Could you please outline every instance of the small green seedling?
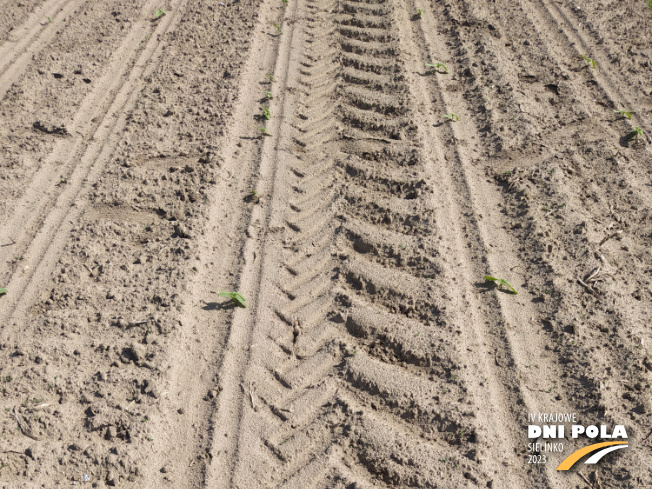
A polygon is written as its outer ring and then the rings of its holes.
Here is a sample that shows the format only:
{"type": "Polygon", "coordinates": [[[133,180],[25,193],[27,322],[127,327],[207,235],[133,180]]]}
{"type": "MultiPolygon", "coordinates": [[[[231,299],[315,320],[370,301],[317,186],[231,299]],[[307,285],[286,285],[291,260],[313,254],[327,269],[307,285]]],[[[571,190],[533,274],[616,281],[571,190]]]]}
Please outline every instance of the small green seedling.
{"type": "Polygon", "coordinates": [[[444,117],[452,121],[459,121],[459,117],[456,114],[452,113],[448,113],[450,114],[445,114],[444,117]]]}
{"type": "Polygon", "coordinates": [[[586,61],[587,63],[591,65],[594,70],[597,66],[596,62],[593,59],[583,55],[580,55],[582,59],[586,61]]]}
{"type": "Polygon", "coordinates": [[[53,18],[49,16],[45,16],[48,22],[49,23],[53,23],[54,21],[54,19],[53,18]]]}
{"type": "Polygon", "coordinates": [[[633,131],[632,131],[624,137],[628,140],[632,140],[637,141],[639,137],[643,135],[643,131],[640,127],[636,126],[633,131]]]}
{"type": "Polygon", "coordinates": [[[447,68],[443,63],[439,62],[434,62],[436,63],[425,63],[426,68],[433,68],[428,72],[435,72],[448,74],[450,72],[447,68]]]}
{"type": "Polygon", "coordinates": [[[272,134],[268,132],[266,128],[264,127],[257,127],[258,130],[262,137],[263,136],[272,136],[272,134]]]}
{"type": "MultiPolygon", "coordinates": [[[[283,3],[288,3],[288,0],[282,0],[283,3]]],[[[652,0],[649,0],[651,1],[652,1],[652,0]]]]}
{"type": "Polygon", "coordinates": [[[219,295],[223,297],[227,297],[231,299],[231,300],[234,304],[240,306],[238,307],[246,308],[246,299],[238,292],[230,292],[224,291],[219,294],[219,295]]]}
{"type": "Polygon", "coordinates": [[[636,113],[635,111],[615,110],[613,112],[621,115],[625,118],[632,120],[631,119],[633,114],[637,114],[636,113]]]}
{"type": "Polygon", "coordinates": [[[416,16],[419,20],[420,19],[423,17],[424,11],[418,7],[416,16]]]}
{"type": "Polygon", "coordinates": [[[283,34],[283,31],[280,25],[275,23],[275,24],[272,25],[276,28],[279,35],[283,34]]]}
{"type": "Polygon", "coordinates": [[[157,20],[166,15],[166,11],[164,9],[160,9],[160,8],[155,11],[155,19],[157,19],[157,20]]]}
{"type": "Polygon", "coordinates": [[[493,282],[497,285],[498,289],[502,289],[503,285],[509,288],[514,295],[518,294],[518,293],[506,280],[485,275],[485,277],[484,275],[485,281],[489,281],[493,282]]]}
{"type": "Polygon", "coordinates": [[[265,106],[261,106],[261,108],[263,111],[263,118],[266,120],[270,120],[271,116],[270,113],[269,108],[265,106]]]}
{"type": "Polygon", "coordinates": [[[267,73],[266,72],[266,77],[273,83],[277,81],[273,74],[267,73]]]}
{"type": "Polygon", "coordinates": [[[256,204],[260,203],[260,198],[257,190],[253,189],[252,189],[249,195],[248,195],[244,198],[245,202],[256,204]]]}
{"type": "Polygon", "coordinates": [[[269,100],[272,100],[273,98],[273,96],[271,92],[269,91],[265,91],[266,98],[269,100]]]}
{"type": "Polygon", "coordinates": [[[7,294],[8,294],[8,290],[5,288],[0,288],[0,296],[7,294]]]}

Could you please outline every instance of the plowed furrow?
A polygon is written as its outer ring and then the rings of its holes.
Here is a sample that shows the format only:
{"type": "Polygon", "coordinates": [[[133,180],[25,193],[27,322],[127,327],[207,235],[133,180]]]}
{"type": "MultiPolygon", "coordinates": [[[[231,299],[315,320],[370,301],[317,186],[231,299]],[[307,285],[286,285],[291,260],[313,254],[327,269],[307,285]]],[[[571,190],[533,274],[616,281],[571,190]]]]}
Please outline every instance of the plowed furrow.
{"type": "MultiPolygon", "coordinates": [[[[591,130],[599,122],[602,134],[608,134],[609,139],[623,143],[622,137],[633,129],[634,123],[612,117],[613,111],[633,105],[640,105],[640,101],[629,101],[621,90],[610,82],[610,75],[600,68],[594,69],[582,57],[598,57],[588,53],[589,46],[583,45],[573,32],[561,21],[557,20],[545,6],[537,2],[521,2],[522,9],[509,10],[510,23],[519,22],[534,35],[537,42],[527,47],[527,51],[532,53],[529,64],[538,58],[541,62],[532,71],[543,85],[552,89],[553,96],[552,103],[567,115],[558,121],[562,127],[572,122],[578,122],[580,127],[576,134],[591,130]],[[559,73],[563,80],[559,82],[559,75],[554,79],[548,76],[541,69],[545,65],[548,72],[559,73]],[[542,51],[548,55],[542,57],[542,51]],[[612,123],[606,123],[608,117],[612,123]],[[573,76],[568,75],[568,71],[572,72],[573,76]]],[[[509,23],[504,22],[503,32],[510,36],[509,23]]],[[[536,105],[524,103],[523,107],[529,106],[537,110],[536,105]]],[[[554,141],[553,137],[546,140],[554,141]]]]}

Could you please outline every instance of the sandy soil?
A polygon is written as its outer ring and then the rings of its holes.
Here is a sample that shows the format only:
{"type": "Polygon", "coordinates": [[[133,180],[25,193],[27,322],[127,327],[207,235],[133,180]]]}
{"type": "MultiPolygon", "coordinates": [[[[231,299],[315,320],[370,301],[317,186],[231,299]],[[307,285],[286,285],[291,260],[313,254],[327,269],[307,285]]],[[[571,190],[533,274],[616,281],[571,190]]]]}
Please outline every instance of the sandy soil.
{"type": "Polygon", "coordinates": [[[0,487],[283,488],[486,488],[652,488],[652,333],[648,323],[652,309],[652,12],[643,1],[463,0],[194,0],[105,0],[0,1],[0,249],[0,323],[0,487]],[[565,453],[551,453],[546,464],[528,464],[527,413],[576,413],[582,424],[625,425],[631,446],[593,464],[558,473],[557,464],[587,440],[568,440],[565,453]],[[485,273],[509,280],[517,296],[484,280],[485,273]],[[218,294],[238,290],[246,299],[246,309],[218,294]],[[424,64],[444,63],[434,71],[424,64]]]}

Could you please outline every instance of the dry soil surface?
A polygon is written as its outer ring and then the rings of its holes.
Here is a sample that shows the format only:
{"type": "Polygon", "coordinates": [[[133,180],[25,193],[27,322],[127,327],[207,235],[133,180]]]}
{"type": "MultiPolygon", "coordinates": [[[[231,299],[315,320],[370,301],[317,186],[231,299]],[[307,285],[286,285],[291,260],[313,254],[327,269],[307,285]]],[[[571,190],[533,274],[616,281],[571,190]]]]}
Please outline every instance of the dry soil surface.
{"type": "Polygon", "coordinates": [[[151,488],[635,488],[652,487],[652,191],[652,11],[643,0],[560,1],[548,0],[166,0],[0,0],[0,284],[0,392],[0,488],[100,487],[151,488]],[[630,445],[593,465],[579,464],[568,473],[555,470],[565,455],[588,441],[565,440],[565,453],[548,453],[547,464],[529,464],[527,413],[575,413],[581,424],[625,425],[630,445]],[[486,274],[507,280],[519,294],[484,280],[486,274]],[[225,291],[242,293],[246,309],[220,294],[225,291]]]}

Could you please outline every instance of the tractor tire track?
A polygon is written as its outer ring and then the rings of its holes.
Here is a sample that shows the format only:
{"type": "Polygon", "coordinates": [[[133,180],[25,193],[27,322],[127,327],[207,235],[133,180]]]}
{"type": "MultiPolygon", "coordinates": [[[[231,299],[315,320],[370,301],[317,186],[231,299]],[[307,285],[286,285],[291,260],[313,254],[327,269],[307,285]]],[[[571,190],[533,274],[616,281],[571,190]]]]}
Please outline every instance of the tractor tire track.
{"type": "MultiPolygon", "coordinates": [[[[607,108],[611,110],[636,110],[629,108],[643,106],[643,99],[639,96],[631,99],[632,94],[626,94],[623,89],[614,85],[607,70],[602,70],[600,66],[609,66],[605,56],[595,57],[602,64],[594,69],[581,56],[590,57],[594,55],[583,52],[578,46],[587,51],[590,47],[582,36],[575,29],[571,29],[557,8],[551,7],[546,3],[538,1],[534,2],[520,2],[525,21],[533,26],[541,38],[549,53],[564,53],[550,56],[563,69],[568,69],[578,72],[584,76],[573,77],[569,79],[578,97],[577,103],[582,106],[583,117],[590,116],[607,108]],[[597,107],[594,101],[601,102],[597,107]],[[566,53],[575,53],[572,57],[566,53]]],[[[620,126],[624,128],[615,137],[622,137],[625,132],[632,131],[636,124],[623,120],[620,126]]],[[[649,119],[642,114],[634,114],[633,121],[639,120],[649,124],[649,119]]],[[[649,136],[645,135],[646,142],[650,142],[649,136]]],[[[613,133],[615,129],[608,128],[613,133]]]]}
{"type": "Polygon", "coordinates": [[[54,13],[65,0],[54,0],[42,2],[38,0],[32,0],[27,2],[23,2],[18,6],[9,5],[13,2],[6,1],[0,2],[2,27],[0,27],[0,47],[7,43],[15,43],[21,36],[17,33],[27,33],[36,25],[38,20],[42,25],[46,19],[44,16],[49,13],[54,13]]]}
{"type": "MultiPolygon", "coordinates": [[[[527,412],[542,412],[551,401],[541,384],[557,381],[562,372],[545,352],[545,342],[538,330],[539,312],[524,300],[509,294],[477,293],[485,274],[511,276],[515,284],[525,267],[514,251],[518,247],[512,237],[503,230],[502,220],[496,211],[502,203],[500,193],[486,183],[473,164],[482,154],[493,154],[495,141],[502,149],[506,145],[498,138],[483,148],[481,130],[472,122],[475,118],[472,111],[478,98],[484,103],[482,96],[475,95],[470,103],[462,97],[459,90],[447,91],[446,74],[421,75],[415,71],[411,82],[416,108],[423,120],[439,120],[444,113],[455,112],[461,121],[435,124],[422,124],[424,147],[428,156],[428,172],[433,186],[442,188],[433,197],[438,216],[435,220],[448,226],[441,234],[446,256],[451,257],[443,270],[444,282],[457,285],[465,304],[457,309],[464,312],[457,327],[463,332],[460,339],[461,345],[467,352],[479,353],[484,362],[468,373],[469,391],[477,396],[477,404],[490,401],[478,415],[485,429],[501,421],[496,432],[487,431],[485,440],[499,440],[502,449],[486,456],[494,474],[500,473],[501,466],[525,464],[527,457],[523,426],[527,412]],[[534,374],[529,366],[551,364],[545,375],[534,374]],[[484,378],[480,388],[476,387],[478,378],[484,378]],[[476,143],[469,148],[468,141],[476,143]]],[[[420,71],[424,58],[428,63],[444,59],[452,74],[464,71],[464,61],[459,65],[447,46],[456,46],[439,33],[445,33],[440,16],[426,14],[417,22],[409,22],[411,13],[417,10],[415,2],[406,2],[399,25],[412,26],[412,34],[403,34],[411,63],[420,71]]],[[[514,487],[542,483],[549,487],[556,487],[553,476],[553,462],[544,469],[527,470],[528,479],[499,479],[499,486],[514,487]]],[[[473,16],[462,16],[472,24],[473,16]]]]}
{"type": "Polygon", "coordinates": [[[23,25],[13,30],[11,36],[16,40],[7,40],[0,47],[0,99],[4,98],[12,83],[18,79],[25,71],[31,59],[51,42],[58,30],[60,19],[69,19],[87,0],[50,0],[37,10],[31,14],[23,25]],[[57,24],[51,24],[46,18],[57,18],[57,24]]]}
{"type": "MultiPolygon", "coordinates": [[[[247,102],[237,103],[237,80],[243,55],[249,55],[248,69],[257,68],[258,59],[243,49],[250,41],[226,31],[214,32],[216,25],[240,32],[258,27],[256,15],[243,15],[241,9],[221,10],[208,19],[205,12],[220,5],[209,0],[192,4],[183,1],[173,5],[157,23],[148,23],[156,34],[139,48],[138,33],[126,42],[137,55],[123,60],[125,73],[108,97],[98,120],[77,149],[95,159],[90,171],[74,181],[76,196],[63,189],[58,200],[73,199],[76,207],[60,206],[43,219],[49,227],[28,244],[28,265],[37,264],[31,277],[11,282],[10,320],[3,328],[3,341],[39,352],[39,362],[46,358],[48,383],[41,386],[22,379],[3,402],[6,406],[27,391],[35,392],[44,387],[42,397],[58,399],[65,419],[52,423],[52,412],[42,413],[49,423],[40,429],[41,443],[52,443],[53,454],[41,452],[28,472],[13,470],[23,459],[2,456],[3,476],[16,486],[26,479],[42,482],[67,480],[133,487],[204,487],[210,441],[213,391],[217,384],[223,321],[210,301],[230,277],[221,266],[234,270],[241,259],[237,242],[231,236],[245,231],[240,224],[249,218],[246,205],[222,218],[223,210],[239,200],[256,168],[245,168],[236,156],[243,146],[256,153],[257,138],[249,138],[249,119],[239,117],[252,110],[252,82],[239,94],[247,102]],[[239,123],[222,139],[225,115],[212,118],[211,107],[172,120],[161,110],[155,124],[139,124],[152,121],[152,106],[162,102],[161,92],[180,106],[200,107],[208,97],[224,97],[217,106],[230,113],[234,103],[239,123]],[[152,150],[152,128],[174,131],[174,152],[167,156],[165,142],[173,138],[160,136],[161,145],[152,150]],[[179,255],[197,252],[190,280],[179,255]],[[89,442],[82,454],[60,440],[68,438],[89,442]],[[73,344],[80,346],[75,355],[84,355],[90,369],[78,369],[80,363],[69,355],[73,344]],[[51,230],[52,218],[63,220],[48,244],[42,234],[51,230]],[[99,320],[86,335],[78,326],[91,316],[99,320]],[[139,270],[132,274],[128,254],[139,253],[139,270]],[[196,131],[190,139],[179,131],[190,119],[196,131]],[[199,43],[209,43],[199,59],[186,53],[196,51],[199,43]],[[198,240],[176,230],[186,225],[197,233],[198,240]],[[226,79],[207,90],[202,79],[226,79]],[[233,174],[247,171],[248,177],[234,184],[233,174]],[[135,349],[149,354],[133,365],[135,349]],[[219,276],[210,274],[209,262],[217,262],[219,276]],[[207,234],[200,230],[205,224],[189,216],[207,218],[207,234]],[[138,174],[154,184],[152,200],[146,182],[138,174]],[[171,219],[161,219],[161,209],[168,210],[171,219]],[[204,210],[208,201],[216,203],[209,213],[204,210]],[[224,145],[229,156],[217,152],[224,145]],[[108,252],[94,259],[98,249],[108,252]],[[176,212],[181,202],[186,212],[176,212]]],[[[7,355],[1,370],[18,377],[25,363],[7,355]]],[[[13,447],[23,442],[7,430],[2,433],[13,447]]],[[[256,46],[269,40],[260,32],[256,46]]],[[[242,6],[253,9],[254,1],[242,6]]]]}
{"type": "MultiPolygon", "coordinates": [[[[522,436],[522,411],[504,411],[499,406],[522,404],[523,388],[515,375],[496,371],[495,355],[512,364],[507,331],[492,339],[479,320],[469,335],[462,311],[481,307],[483,316],[498,304],[492,300],[481,306],[472,287],[465,284],[462,303],[433,284],[459,281],[443,252],[450,252],[468,268],[471,259],[453,251],[472,241],[474,223],[466,213],[455,216],[443,210],[454,202],[454,191],[468,200],[467,184],[453,183],[449,191],[423,155],[428,153],[412,116],[419,112],[402,52],[411,50],[410,34],[390,28],[406,16],[387,2],[350,2],[319,4],[309,1],[297,7],[307,20],[294,32],[292,52],[305,52],[289,63],[299,63],[300,88],[288,97],[288,107],[296,107],[290,135],[281,134],[278,148],[289,168],[278,169],[269,223],[286,229],[283,239],[274,238],[263,243],[260,276],[244,274],[245,282],[275,283],[259,294],[246,372],[241,383],[241,419],[237,434],[237,456],[233,463],[231,485],[241,487],[253,484],[278,487],[324,487],[330,484],[433,484],[440,479],[445,486],[460,487],[464,480],[510,486],[534,482],[501,473],[502,465],[522,462],[514,452],[522,436]],[[487,378],[495,410],[484,410],[486,393],[473,386],[481,374],[487,378]],[[466,372],[461,370],[465,354],[484,349],[481,363],[466,372]],[[460,236],[464,228],[466,237],[436,245],[425,236],[460,236]],[[494,417],[511,427],[507,436],[492,428],[494,417]],[[457,412],[449,400],[461,396],[470,407],[457,412]],[[450,343],[450,333],[483,339],[450,343]],[[435,472],[427,460],[451,460],[435,472]],[[438,184],[445,197],[430,197],[438,184]],[[411,458],[411,468],[405,467],[403,456],[411,458]],[[396,453],[396,444],[406,451],[402,457],[396,453]],[[467,456],[481,465],[466,464],[467,456]]],[[[222,443],[213,448],[214,454],[228,446],[222,443]]],[[[467,280],[479,272],[464,271],[467,280]]]]}
{"type": "MultiPolygon", "coordinates": [[[[75,181],[73,175],[83,175],[91,169],[93,155],[88,148],[94,145],[102,144],[103,133],[117,116],[121,107],[116,100],[139,59],[145,51],[145,45],[139,44],[139,40],[148,37],[152,31],[151,21],[142,20],[132,27],[114,53],[104,74],[82,100],[69,102],[79,105],[70,122],[62,121],[66,133],[60,136],[50,136],[53,140],[51,150],[46,153],[36,170],[29,177],[31,181],[25,182],[25,188],[14,201],[5,203],[5,217],[0,228],[8,243],[9,239],[13,244],[11,248],[0,250],[1,256],[10,264],[0,277],[6,283],[17,264],[9,262],[9,252],[16,256],[21,256],[46,217],[44,210],[52,204],[67,187],[68,180],[75,185],[79,178],[75,181]],[[81,158],[85,158],[84,164],[77,163],[81,158]]],[[[152,8],[154,1],[143,6],[148,9],[152,8]]],[[[137,78],[132,74],[131,83],[137,78]]]]}
{"type": "MultiPolygon", "coordinates": [[[[11,236],[17,246],[1,249],[0,258],[7,262],[10,252],[21,256],[20,267],[15,269],[6,283],[17,293],[0,304],[0,313],[6,318],[14,318],[16,314],[23,314],[31,302],[30,298],[38,291],[40,277],[47,276],[68,229],[84,210],[74,203],[96,180],[115,149],[118,135],[127,115],[124,109],[132,104],[144,77],[155,65],[154,61],[161,55],[161,37],[177,22],[186,0],[179,0],[170,15],[164,17],[143,49],[138,52],[134,40],[146,29],[148,22],[136,26],[118,51],[113,61],[115,70],[109,69],[104,79],[85,101],[74,123],[74,127],[83,130],[87,126],[81,137],[62,139],[33,179],[11,218],[2,227],[3,235],[11,236]],[[77,161],[65,183],[52,191],[52,183],[58,170],[57,163],[60,159],[77,161]]],[[[151,9],[156,3],[152,1],[146,6],[151,9]]],[[[2,334],[8,334],[10,328],[5,328],[2,334]]]]}
{"type": "MultiPolygon", "coordinates": [[[[599,69],[589,71],[610,100],[614,103],[614,110],[634,110],[645,107],[644,111],[638,110],[633,120],[650,127],[649,105],[640,89],[640,85],[634,87],[629,76],[619,76],[617,82],[610,72],[610,68],[615,68],[614,57],[609,55],[602,46],[604,39],[600,43],[600,38],[595,31],[590,30],[590,24],[583,22],[576,16],[581,8],[570,9],[566,6],[558,3],[538,0],[535,6],[548,23],[554,26],[550,31],[562,33],[568,45],[574,48],[575,55],[595,56],[599,69]],[[577,46],[581,46],[581,53],[577,46]]],[[[632,67],[632,63],[624,61],[630,68],[630,72],[636,72],[632,67]]],[[[623,74],[619,66],[617,70],[618,74],[623,74]]]]}
{"type": "MultiPolygon", "coordinates": [[[[184,412],[183,419],[161,426],[169,441],[162,451],[161,463],[173,467],[175,481],[188,487],[229,487],[228,467],[235,456],[236,448],[223,435],[231,435],[230,423],[236,424],[237,412],[245,392],[241,391],[243,377],[237,373],[243,366],[234,363],[234,353],[239,358],[245,351],[241,341],[250,339],[242,333],[248,321],[248,311],[236,309],[225,319],[215,313],[220,307],[214,294],[229,284],[228,290],[238,290],[248,299],[250,306],[258,301],[256,294],[243,279],[243,272],[227,274],[226,270],[236,270],[240,267],[257,266],[256,229],[264,219],[268,204],[267,196],[273,193],[266,183],[266,172],[273,170],[260,163],[268,140],[262,136],[248,137],[252,132],[251,114],[260,110],[261,83],[267,73],[280,77],[281,54],[279,45],[292,36],[292,27],[283,25],[285,35],[271,44],[265,28],[278,20],[279,12],[287,18],[292,14],[292,7],[281,9],[266,4],[257,13],[254,39],[248,52],[248,57],[240,76],[245,82],[240,85],[232,118],[236,122],[224,135],[217,160],[224,177],[211,194],[208,218],[209,230],[202,238],[199,247],[202,260],[215,254],[216,243],[220,243],[219,256],[202,269],[187,287],[188,304],[181,312],[183,326],[174,342],[181,346],[170,358],[169,389],[173,405],[184,412]],[[251,194],[251,189],[257,189],[258,201],[232,210],[224,217],[224,209],[232,209],[233,203],[241,200],[243,195],[251,194]],[[177,450],[185,454],[180,460],[170,460],[167,452],[177,450]],[[231,237],[246,234],[251,240],[239,242],[231,237]],[[196,301],[199,296],[202,307],[198,310],[196,301]]],[[[268,89],[276,94],[268,104],[277,121],[266,125],[277,135],[280,106],[284,92],[272,84],[268,89]]]]}
{"type": "MultiPolygon", "coordinates": [[[[577,265],[581,270],[601,263],[611,273],[612,267],[605,259],[597,244],[601,237],[589,245],[586,254],[578,253],[578,249],[587,248],[586,244],[580,244],[577,240],[562,238],[558,241],[545,239],[550,235],[550,214],[556,214],[558,219],[571,221],[566,226],[566,236],[573,236],[568,230],[578,223],[576,218],[558,210],[548,211],[544,217],[529,201],[535,201],[546,195],[547,202],[562,202],[571,209],[580,211],[584,215],[606,213],[616,216],[613,209],[646,209],[644,182],[641,178],[645,173],[640,147],[635,149],[628,158],[632,166],[609,165],[610,153],[601,148],[596,152],[591,140],[609,134],[610,140],[618,140],[618,134],[604,117],[592,115],[596,110],[587,106],[583,116],[579,114],[569,115],[570,120],[579,116],[580,121],[588,116],[594,127],[585,122],[578,125],[591,133],[581,137],[581,147],[587,147],[593,153],[585,164],[582,157],[572,158],[577,162],[575,168],[591,166],[591,175],[585,178],[581,173],[577,177],[573,168],[562,165],[563,176],[554,179],[549,191],[540,192],[535,185],[524,184],[522,175],[527,174],[531,176],[540,172],[538,166],[542,163],[551,167],[549,174],[559,169],[555,163],[555,154],[568,153],[565,142],[546,131],[543,140],[547,141],[539,150],[526,152],[522,158],[509,158],[514,162],[511,167],[502,162],[498,168],[488,170],[498,175],[506,169],[498,179],[509,184],[509,193],[513,194],[508,200],[514,210],[507,211],[512,223],[520,223],[513,229],[521,229],[523,216],[516,208],[527,208],[527,220],[534,229],[524,233],[516,232],[522,242],[537,243],[533,248],[519,247],[515,242],[510,248],[519,250],[521,264],[520,269],[527,272],[528,289],[535,293],[539,287],[556,292],[555,306],[541,309],[537,315],[545,326],[547,338],[540,339],[540,347],[534,350],[535,355],[521,356],[527,362],[536,357],[536,351],[555,350],[556,363],[573,365],[572,374],[563,374],[562,370],[551,376],[551,380],[566,378],[560,383],[565,384],[559,397],[567,399],[566,406],[584,416],[593,417],[596,410],[604,411],[605,423],[616,424],[624,422],[622,413],[615,415],[623,408],[611,408],[619,403],[614,400],[620,396],[641,404],[629,408],[646,410],[648,405],[641,398],[628,392],[627,383],[605,387],[606,379],[599,382],[588,382],[587,379],[604,379],[604,365],[609,363],[608,371],[621,371],[624,378],[632,377],[639,382],[645,382],[644,372],[638,373],[625,372],[629,367],[623,368],[623,360],[617,353],[609,356],[584,348],[579,342],[582,335],[578,333],[580,326],[573,325],[562,327],[562,323],[572,317],[577,308],[577,291],[558,278],[568,275],[568,255],[576,259],[583,256],[577,265]],[[579,194],[566,187],[569,178],[581,178],[584,191],[579,194]],[[547,250],[540,254],[536,253],[542,260],[530,256],[529,249],[547,250]],[[545,285],[538,279],[538,275],[551,277],[545,285]],[[517,171],[519,176],[513,179],[507,175],[517,171]],[[592,361],[585,363],[580,360],[591,356],[592,361]],[[598,180],[600,184],[595,184],[596,175],[602,175],[598,180]],[[541,225],[542,217],[549,225],[541,225]],[[608,390],[615,390],[613,396],[609,395],[608,390]],[[570,339],[567,332],[574,332],[570,339]],[[607,162],[600,161],[606,156],[607,162]],[[599,164],[594,164],[597,157],[599,164]]],[[[641,346],[648,336],[637,324],[642,324],[647,308],[644,304],[627,302],[627,294],[639,296],[636,287],[628,284],[629,293],[619,294],[616,316],[607,320],[608,313],[602,316],[603,320],[620,324],[614,330],[620,333],[618,342],[625,351],[624,357],[642,359],[640,347],[634,347],[633,337],[641,346]],[[626,311],[629,319],[623,319],[626,311]]],[[[449,19],[464,18],[469,26],[490,23],[492,31],[508,35],[507,44],[519,42],[519,36],[513,36],[508,25],[501,19],[503,12],[509,12],[508,8],[496,12],[496,17],[485,12],[475,16],[472,12],[473,8],[463,2],[454,2],[446,14],[449,19]],[[483,19],[481,24],[477,19],[483,19]]],[[[507,73],[495,75],[491,78],[501,81],[498,91],[503,94],[500,98],[513,108],[527,107],[527,115],[534,115],[539,122],[538,127],[549,130],[554,124],[541,124],[543,117],[535,112],[540,106],[524,99],[520,90],[511,90],[510,83],[516,88],[519,84],[509,80],[509,69],[507,73]]],[[[479,45],[483,56],[499,60],[510,56],[501,52],[500,43],[482,41],[480,35],[475,43],[465,35],[458,39],[469,54],[479,45]]],[[[573,83],[564,86],[564,91],[568,87],[575,96],[572,103],[594,97],[590,84],[573,83]]],[[[531,57],[520,57],[518,66],[528,67],[528,60],[536,60],[535,51],[547,42],[537,43],[535,38],[531,36],[532,42],[524,43],[525,47],[533,44],[537,49],[522,48],[525,52],[532,51],[531,57]]],[[[640,437],[650,431],[646,424],[627,420],[638,444],[643,441],[640,437]]],[[[529,73],[535,74],[526,83],[546,83],[551,77],[539,73],[531,64],[529,73]]],[[[540,24],[527,18],[510,18],[511,23],[519,23],[528,29],[540,24]]],[[[642,463],[640,449],[633,453],[633,467],[642,463]]],[[[645,233],[638,232],[637,254],[641,252],[639,245],[646,241],[645,233]]],[[[636,264],[628,259],[629,276],[635,275],[636,264]]],[[[514,341],[514,345],[529,345],[533,340],[514,341]]],[[[593,307],[589,306],[590,313],[583,313],[582,318],[595,314],[593,307]]],[[[550,56],[545,63],[556,63],[557,57],[550,56]]],[[[538,386],[533,392],[546,392],[546,387],[538,386]]],[[[579,317],[574,317],[571,322],[584,323],[579,317]]],[[[498,68],[492,66],[493,71],[502,72],[499,61],[498,68]]],[[[578,283],[577,288],[582,296],[583,290],[578,283]]],[[[566,100],[566,95],[561,90],[559,94],[566,100]]],[[[555,384],[555,392],[559,392],[559,384],[555,384]]],[[[473,35],[472,26],[466,33],[473,35]]],[[[481,114],[476,112],[475,117],[480,120],[481,114]]],[[[525,386],[530,390],[532,383],[525,386]]],[[[560,103],[560,110],[566,110],[560,103]]],[[[545,363],[534,361],[535,365],[545,363]]],[[[548,70],[554,72],[559,67],[548,70]]],[[[616,217],[621,223],[623,218],[616,217]]],[[[545,302],[539,297],[537,301],[545,302]]]]}

